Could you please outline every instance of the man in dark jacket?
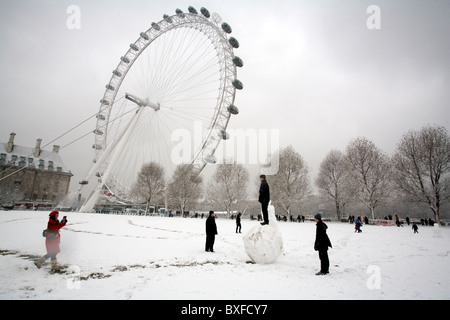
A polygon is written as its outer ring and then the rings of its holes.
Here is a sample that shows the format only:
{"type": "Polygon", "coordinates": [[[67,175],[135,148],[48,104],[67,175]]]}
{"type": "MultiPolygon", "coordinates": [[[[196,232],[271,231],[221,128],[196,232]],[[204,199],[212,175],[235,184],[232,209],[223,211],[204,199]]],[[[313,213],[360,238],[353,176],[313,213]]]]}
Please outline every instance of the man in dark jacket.
{"type": "Polygon", "coordinates": [[[267,225],[269,224],[268,211],[268,205],[270,201],[270,193],[269,186],[266,180],[266,176],[264,175],[260,175],[261,185],[260,183],[259,196],[258,200],[261,204],[261,207],[263,215],[263,218],[264,222],[260,224],[262,225],[267,225]]]}
{"type": "Polygon", "coordinates": [[[209,216],[206,220],[206,240],[205,251],[208,252],[214,252],[213,247],[215,240],[215,235],[218,234],[217,231],[217,227],[215,222],[214,211],[209,211],[209,216]]]}
{"type": "Polygon", "coordinates": [[[328,252],[328,247],[332,247],[331,243],[326,233],[327,225],[321,220],[321,216],[319,213],[314,216],[316,223],[316,237],[314,245],[314,249],[319,252],[319,256],[321,263],[321,270],[315,274],[318,275],[324,275],[329,273],[329,260],[327,250],[328,252]]]}

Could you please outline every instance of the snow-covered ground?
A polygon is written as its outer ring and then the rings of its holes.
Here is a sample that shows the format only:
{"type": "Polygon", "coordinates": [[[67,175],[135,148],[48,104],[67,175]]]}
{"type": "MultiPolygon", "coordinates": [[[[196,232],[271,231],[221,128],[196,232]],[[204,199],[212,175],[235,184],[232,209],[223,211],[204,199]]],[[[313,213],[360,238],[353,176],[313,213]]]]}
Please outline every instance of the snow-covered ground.
{"type": "Polygon", "coordinates": [[[215,245],[215,253],[205,252],[205,219],[195,219],[67,213],[69,223],[61,231],[61,251],[57,260],[68,267],[65,273],[51,275],[49,264],[38,270],[32,260],[45,253],[45,240],[41,234],[48,220],[48,212],[0,212],[0,299],[128,299],[213,300],[268,299],[272,300],[309,299],[450,299],[450,228],[419,226],[419,233],[414,235],[411,226],[402,227],[364,226],[360,234],[354,233],[353,224],[329,222],[328,234],[334,247],[329,250],[330,275],[316,276],[320,264],[317,252],[313,250],[315,222],[296,223],[282,222],[278,224],[283,237],[284,253],[275,263],[266,265],[252,264],[245,251],[242,236],[259,222],[243,219],[242,234],[235,234],[235,221],[217,218],[218,234],[215,245]]]}

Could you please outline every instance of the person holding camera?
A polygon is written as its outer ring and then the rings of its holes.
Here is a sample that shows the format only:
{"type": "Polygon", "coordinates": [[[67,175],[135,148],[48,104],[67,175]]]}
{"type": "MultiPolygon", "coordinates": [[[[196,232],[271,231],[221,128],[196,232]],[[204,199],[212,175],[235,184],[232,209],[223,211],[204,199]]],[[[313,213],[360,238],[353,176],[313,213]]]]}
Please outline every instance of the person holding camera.
{"type": "Polygon", "coordinates": [[[47,227],[43,234],[46,238],[45,242],[46,246],[47,254],[45,255],[35,262],[35,265],[40,269],[42,265],[47,259],[51,258],[51,271],[60,271],[60,267],[58,266],[56,256],[60,251],[60,235],[59,230],[66,225],[67,221],[67,217],[65,215],[61,221],[61,223],[58,219],[59,213],[58,211],[52,211],[49,215],[49,219],[47,227]]]}

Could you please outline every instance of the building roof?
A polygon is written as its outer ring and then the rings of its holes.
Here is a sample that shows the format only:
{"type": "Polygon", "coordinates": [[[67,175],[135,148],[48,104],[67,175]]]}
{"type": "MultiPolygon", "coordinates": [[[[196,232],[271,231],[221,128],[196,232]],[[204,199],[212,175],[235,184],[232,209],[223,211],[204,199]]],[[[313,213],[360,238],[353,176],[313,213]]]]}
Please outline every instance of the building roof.
{"type": "Polygon", "coordinates": [[[59,171],[67,173],[71,171],[67,168],[58,152],[51,151],[40,149],[40,153],[38,157],[34,156],[35,147],[27,147],[16,145],[13,146],[12,152],[8,153],[7,150],[7,143],[0,142],[0,164],[10,164],[18,166],[25,165],[33,168],[46,170],[59,171]],[[20,164],[21,160],[26,162],[24,164],[20,164]],[[51,164],[53,164],[53,168],[52,170],[51,164]]]}

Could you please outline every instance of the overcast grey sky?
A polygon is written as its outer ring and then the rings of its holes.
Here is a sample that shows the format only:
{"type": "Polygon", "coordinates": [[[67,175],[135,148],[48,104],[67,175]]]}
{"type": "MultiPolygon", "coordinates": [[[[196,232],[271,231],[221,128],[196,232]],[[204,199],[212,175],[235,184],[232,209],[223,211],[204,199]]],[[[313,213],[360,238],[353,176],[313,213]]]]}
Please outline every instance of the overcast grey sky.
{"type": "MultiPolygon", "coordinates": [[[[351,140],[359,136],[366,137],[388,154],[393,152],[403,133],[410,129],[418,129],[427,124],[436,124],[450,129],[450,60],[450,2],[446,0],[421,1],[279,0],[273,1],[223,0],[193,1],[153,0],[66,0],[0,0],[0,98],[0,141],[7,141],[11,132],[17,133],[15,144],[33,146],[37,138],[42,138],[44,145],[98,111],[99,103],[114,68],[133,42],[165,13],[172,15],[177,7],[185,11],[190,4],[198,9],[203,6],[220,15],[234,29],[232,34],[242,45],[235,52],[244,60],[244,68],[238,70],[238,77],[244,84],[244,90],[238,92],[236,100],[241,113],[230,122],[230,128],[274,129],[280,131],[280,146],[293,145],[310,166],[313,181],[321,161],[331,149],[343,150],[351,140]],[[70,15],[65,11],[70,5],[76,5],[81,9],[80,29],[71,30],[65,25],[70,15]],[[380,7],[380,29],[368,29],[366,22],[372,16],[366,10],[371,4],[380,7]]],[[[73,186],[86,174],[93,156],[94,134],[60,151],[61,155],[74,174],[73,186]]],[[[61,145],[87,131],[96,129],[94,120],[68,138],[54,143],[61,145]]]]}

